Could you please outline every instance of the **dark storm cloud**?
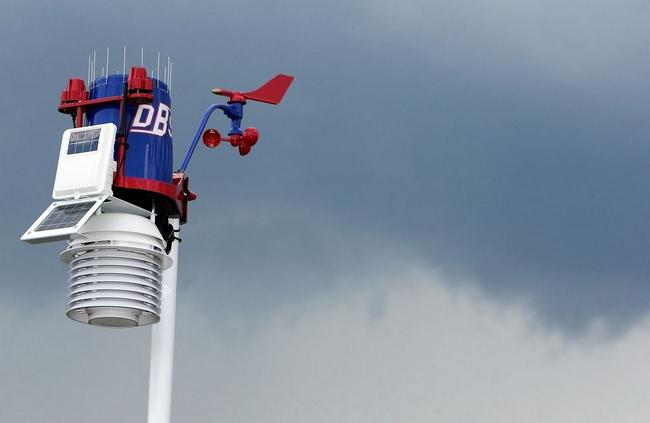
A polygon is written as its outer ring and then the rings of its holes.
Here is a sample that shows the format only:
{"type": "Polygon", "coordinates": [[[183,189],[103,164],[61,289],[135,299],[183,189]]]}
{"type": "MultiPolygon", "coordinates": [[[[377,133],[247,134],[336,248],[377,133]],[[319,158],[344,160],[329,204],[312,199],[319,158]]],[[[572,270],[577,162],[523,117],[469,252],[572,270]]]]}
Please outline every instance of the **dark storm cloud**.
{"type": "Polygon", "coordinates": [[[34,292],[63,296],[64,269],[54,256],[61,246],[28,247],[15,240],[48,203],[60,134],[69,120],[55,112],[56,99],[69,74],[86,75],[86,54],[109,45],[116,51],[124,43],[131,49],[131,62],[138,62],[136,50],[144,46],[151,67],[157,48],[175,59],[174,125],[177,159],[183,152],[204,109],[214,99],[207,89],[217,86],[251,88],[278,71],[296,74],[297,80],[280,108],[250,104],[245,123],[261,128],[262,140],[251,157],[241,161],[230,151],[199,151],[189,169],[200,198],[190,213],[207,228],[187,225],[183,254],[188,274],[193,293],[221,293],[224,302],[254,306],[317,294],[335,282],[337,269],[381,265],[382,257],[392,254],[417,257],[453,276],[474,278],[496,298],[524,298],[537,308],[542,319],[566,329],[577,329],[597,317],[618,327],[648,312],[648,219],[650,208],[646,187],[650,127],[645,116],[648,100],[647,8],[635,2],[574,4],[531,2],[526,6],[498,2],[487,8],[479,2],[430,3],[312,2],[257,2],[129,5],[126,15],[116,1],[79,8],[70,3],[14,4],[1,16],[4,90],[0,103],[3,132],[3,219],[7,221],[1,258],[8,280],[4,294],[27,299],[34,292]],[[215,283],[213,262],[230,277],[215,283]]]}

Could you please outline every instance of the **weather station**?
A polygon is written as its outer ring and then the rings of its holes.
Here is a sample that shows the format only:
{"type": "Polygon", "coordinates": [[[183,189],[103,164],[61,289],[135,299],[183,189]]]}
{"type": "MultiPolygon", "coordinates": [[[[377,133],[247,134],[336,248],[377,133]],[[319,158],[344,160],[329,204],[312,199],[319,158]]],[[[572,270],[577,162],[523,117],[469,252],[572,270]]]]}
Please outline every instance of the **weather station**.
{"type": "Polygon", "coordinates": [[[161,77],[159,52],[155,76],[144,67],[144,52],[141,50],[140,65],[127,69],[127,55],[124,47],[122,72],[109,74],[110,50],[106,55],[106,63],[98,77],[96,70],[96,53],[89,57],[87,79],[71,78],[61,94],[58,112],[72,116],[73,127],[63,131],[51,203],[22,236],[21,240],[34,244],[66,240],[68,245],[59,256],[69,267],[67,316],[75,321],[99,327],[124,328],[152,325],[148,417],[148,423],[166,423],[170,421],[177,279],[179,264],[180,227],[188,222],[188,203],[198,198],[190,189],[187,169],[200,139],[209,148],[217,147],[222,142],[229,144],[242,156],[248,155],[259,140],[259,131],[253,127],[242,129],[243,110],[248,101],[279,104],[294,78],[281,73],[254,91],[244,92],[215,88],[212,93],[227,97],[227,103],[210,105],[203,116],[180,166],[173,167],[171,96],[173,64],[168,58],[161,77]],[[218,109],[230,120],[230,129],[225,137],[215,129],[206,129],[209,118],[218,109]]]}

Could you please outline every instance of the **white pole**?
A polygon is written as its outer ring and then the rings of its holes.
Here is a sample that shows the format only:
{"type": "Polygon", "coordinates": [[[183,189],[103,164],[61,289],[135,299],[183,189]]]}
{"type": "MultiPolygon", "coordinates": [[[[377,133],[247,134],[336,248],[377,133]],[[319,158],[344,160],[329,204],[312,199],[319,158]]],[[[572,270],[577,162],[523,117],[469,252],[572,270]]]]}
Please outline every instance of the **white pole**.
{"type": "MultiPolygon", "coordinates": [[[[176,300],[176,290],[178,267],[178,241],[174,240],[169,256],[173,261],[172,266],[163,272],[161,307],[161,317],[160,322],[152,326],[148,410],[148,423],[170,423],[172,386],[174,343],[176,300]]],[[[175,231],[180,228],[179,218],[169,220],[175,231]]]]}

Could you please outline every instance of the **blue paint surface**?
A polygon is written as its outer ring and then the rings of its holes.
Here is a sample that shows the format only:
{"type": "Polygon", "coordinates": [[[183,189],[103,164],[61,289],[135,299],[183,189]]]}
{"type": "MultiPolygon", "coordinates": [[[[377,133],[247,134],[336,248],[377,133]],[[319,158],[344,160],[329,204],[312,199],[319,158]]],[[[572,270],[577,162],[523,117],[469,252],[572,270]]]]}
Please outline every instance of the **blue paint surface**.
{"type": "MultiPolygon", "coordinates": [[[[154,87],[152,92],[154,97],[153,103],[144,105],[132,105],[128,107],[126,120],[129,125],[129,130],[127,139],[128,147],[123,165],[125,176],[157,180],[162,182],[171,183],[173,170],[173,155],[171,117],[171,101],[166,83],[152,78],[154,87]]],[[[91,99],[122,95],[126,76],[121,74],[117,74],[99,78],[91,85],[90,94],[91,99]]],[[[108,123],[113,123],[119,128],[120,119],[119,102],[88,108],[87,113],[88,124],[92,125],[108,123]]],[[[118,151],[116,142],[115,149],[115,159],[118,151]]]]}

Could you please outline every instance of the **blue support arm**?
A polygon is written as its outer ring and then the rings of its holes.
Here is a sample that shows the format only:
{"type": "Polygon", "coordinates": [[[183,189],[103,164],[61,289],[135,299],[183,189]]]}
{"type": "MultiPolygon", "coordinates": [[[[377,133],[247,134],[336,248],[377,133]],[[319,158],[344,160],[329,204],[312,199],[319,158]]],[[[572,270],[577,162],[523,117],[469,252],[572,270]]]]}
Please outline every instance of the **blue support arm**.
{"type": "Polygon", "coordinates": [[[231,120],[231,127],[229,135],[242,135],[242,131],[240,127],[241,119],[243,116],[243,103],[237,102],[226,105],[212,104],[206,111],[198,127],[193,140],[178,171],[185,172],[194,152],[200,138],[204,130],[208,120],[212,113],[217,109],[222,110],[227,117],[231,120]]]}
{"type": "Polygon", "coordinates": [[[211,115],[219,106],[218,104],[214,104],[209,106],[204,115],[198,127],[192,142],[187,152],[179,170],[182,172],[185,172],[200,138],[204,130],[208,120],[211,115]]]}

